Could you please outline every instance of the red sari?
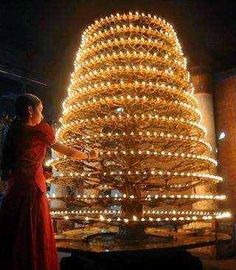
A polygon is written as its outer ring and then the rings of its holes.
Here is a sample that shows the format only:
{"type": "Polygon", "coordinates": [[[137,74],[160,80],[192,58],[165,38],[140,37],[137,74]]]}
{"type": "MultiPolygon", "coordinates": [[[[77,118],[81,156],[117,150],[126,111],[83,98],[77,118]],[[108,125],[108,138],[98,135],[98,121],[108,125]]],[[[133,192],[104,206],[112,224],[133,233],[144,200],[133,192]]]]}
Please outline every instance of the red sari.
{"type": "Polygon", "coordinates": [[[47,123],[41,123],[35,127],[26,126],[22,126],[20,134],[18,134],[18,140],[14,150],[14,165],[9,179],[8,190],[0,211],[0,269],[13,270],[57,270],[59,269],[52,223],[49,212],[48,201],[46,195],[46,187],[45,178],[43,172],[43,163],[47,147],[55,143],[55,136],[52,128],[47,123]]]}

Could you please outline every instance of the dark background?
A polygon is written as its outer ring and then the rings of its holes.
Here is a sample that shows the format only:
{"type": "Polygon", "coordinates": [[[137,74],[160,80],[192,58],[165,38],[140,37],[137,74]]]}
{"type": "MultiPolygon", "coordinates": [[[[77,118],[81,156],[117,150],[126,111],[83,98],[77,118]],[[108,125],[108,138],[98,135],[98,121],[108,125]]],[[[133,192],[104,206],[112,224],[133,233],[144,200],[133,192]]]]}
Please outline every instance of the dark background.
{"type": "Polygon", "coordinates": [[[211,69],[214,74],[218,74],[224,71],[233,70],[236,66],[236,1],[211,1],[201,0],[187,1],[129,0],[81,0],[55,1],[0,1],[0,112],[13,110],[11,104],[17,93],[24,92],[32,92],[38,94],[43,100],[45,104],[47,117],[55,122],[61,112],[61,104],[66,95],[70,74],[73,70],[73,61],[79,46],[81,34],[86,27],[96,19],[107,15],[129,11],[138,11],[159,16],[173,24],[182,45],[184,52],[187,57],[190,70],[200,66],[205,66],[211,69]]]}

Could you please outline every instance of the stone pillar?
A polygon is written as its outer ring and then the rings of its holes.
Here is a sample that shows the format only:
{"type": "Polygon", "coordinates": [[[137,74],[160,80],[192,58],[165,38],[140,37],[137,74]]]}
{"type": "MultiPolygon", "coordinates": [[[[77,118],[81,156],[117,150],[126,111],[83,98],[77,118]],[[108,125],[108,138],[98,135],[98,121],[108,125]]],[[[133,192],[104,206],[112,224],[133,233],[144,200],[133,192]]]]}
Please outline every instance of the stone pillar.
{"type": "MultiPolygon", "coordinates": [[[[192,74],[192,82],[194,86],[195,90],[195,97],[197,98],[199,105],[199,109],[202,115],[201,125],[205,127],[207,131],[205,139],[208,143],[212,146],[213,150],[210,154],[211,158],[216,158],[216,149],[215,126],[214,114],[213,97],[213,84],[212,75],[209,70],[205,69],[197,69],[192,74]]],[[[216,186],[211,184],[202,186],[196,188],[197,193],[216,193],[216,186]]],[[[196,209],[198,207],[202,209],[216,209],[216,205],[214,202],[206,201],[195,204],[196,209]]],[[[216,173],[216,169],[210,173],[216,173]]]]}
{"type": "Polygon", "coordinates": [[[213,152],[211,156],[216,157],[215,152],[216,148],[215,127],[214,113],[213,102],[213,91],[212,76],[209,71],[197,71],[199,72],[193,74],[192,76],[192,80],[195,90],[195,96],[198,100],[199,104],[199,108],[202,114],[202,119],[201,123],[207,130],[206,138],[205,138],[208,143],[210,143],[213,148],[213,152]]]}
{"type": "MultiPolygon", "coordinates": [[[[195,97],[197,98],[199,105],[199,109],[201,113],[202,117],[200,124],[205,127],[207,131],[205,139],[211,145],[213,149],[210,155],[214,159],[216,156],[216,149],[215,126],[214,114],[213,97],[213,79],[212,75],[208,69],[198,68],[191,72],[191,76],[192,82],[194,86],[195,92],[195,97]]],[[[217,206],[215,202],[209,201],[204,201],[193,204],[193,209],[197,209],[216,210],[217,206]]],[[[216,193],[216,186],[209,184],[204,184],[206,185],[199,186],[195,188],[195,192],[202,194],[216,193]]],[[[196,253],[204,254],[210,256],[216,257],[216,246],[210,246],[208,247],[196,249],[196,253]]],[[[195,228],[210,228],[211,230],[215,230],[215,224],[214,222],[206,224],[205,222],[198,222],[192,226],[195,228]]],[[[217,171],[215,170],[210,173],[214,173],[217,171]]]]}

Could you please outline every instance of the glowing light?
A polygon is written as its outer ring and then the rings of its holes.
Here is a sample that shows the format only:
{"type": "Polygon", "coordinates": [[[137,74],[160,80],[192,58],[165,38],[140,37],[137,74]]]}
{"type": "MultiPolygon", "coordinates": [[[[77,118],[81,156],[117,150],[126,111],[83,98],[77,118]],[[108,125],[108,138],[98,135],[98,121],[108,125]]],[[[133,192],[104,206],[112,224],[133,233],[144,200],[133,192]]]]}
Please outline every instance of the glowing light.
{"type": "MultiPolygon", "coordinates": [[[[63,113],[60,119],[61,124],[56,133],[57,139],[68,145],[88,151],[97,147],[99,155],[99,161],[85,160],[81,161],[68,158],[61,154],[56,154],[55,158],[45,163],[56,170],[55,183],[73,185],[80,182],[84,183],[85,192],[67,199],[77,203],[81,207],[70,211],[59,210],[51,213],[54,217],[75,220],[106,222],[110,224],[133,223],[142,222],[157,226],[172,222],[181,224],[199,221],[210,222],[215,219],[230,218],[230,212],[188,210],[187,205],[202,201],[219,201],[227,199],[225,195],[206,193],[192,194],[193,187],[206,184],[212,184],[223,181],[222,177],[215,175],[214,170],[218,163],[212,156],[212,147],[206,140],[206,130],[200,123],[202,118],[187,67],[187,61],[172,25],[157,16],[136,12],[129,12],[125,14],[116,14],[97,20],[85,30],[82,36],[81,44],[74,63],[74,70],[71,75],[68,90],[68,96],[63,103],[63,113]],[[136,204],[137,202],[151,208],[137,213],[131,209],[124,216],[124,204],[136,204]],[[128,180],[129,188],[124,188],[128,180]]],[[[50,202],[64,199],[52,194],[50,202]]],[[[226,135],[223,131],[219,136],[219,140],[225,139],[226,135]]]]}

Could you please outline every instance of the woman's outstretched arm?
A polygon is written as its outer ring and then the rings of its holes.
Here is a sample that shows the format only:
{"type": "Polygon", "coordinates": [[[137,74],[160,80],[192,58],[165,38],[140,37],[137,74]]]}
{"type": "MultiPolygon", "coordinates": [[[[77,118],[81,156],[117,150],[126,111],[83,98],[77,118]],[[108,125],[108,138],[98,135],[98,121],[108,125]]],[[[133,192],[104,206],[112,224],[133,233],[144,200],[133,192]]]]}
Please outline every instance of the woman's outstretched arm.
{"type": "Polygon", "coordinates": [[[98,153],[96,150],[92,150],[89,154],[86,153],[76,149],[63,144],[59,142],[57,142],[51,146],[52,149],[64,155],[73,159],[80,160],[84,160],[97,159],[98,157],[98,153]]]}

